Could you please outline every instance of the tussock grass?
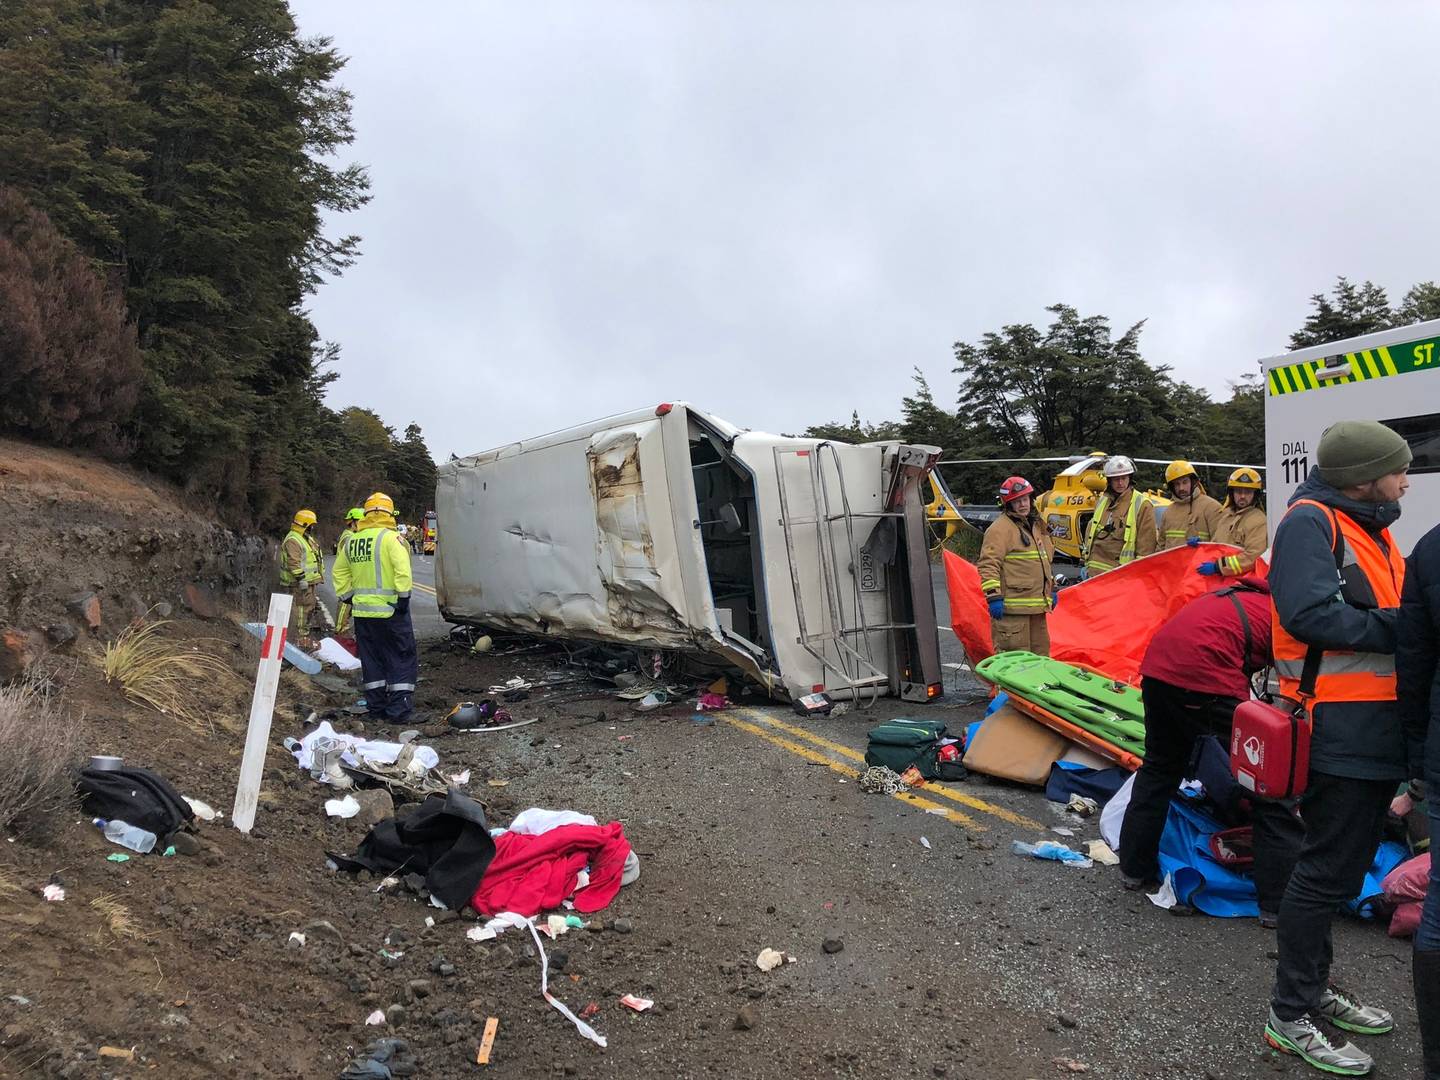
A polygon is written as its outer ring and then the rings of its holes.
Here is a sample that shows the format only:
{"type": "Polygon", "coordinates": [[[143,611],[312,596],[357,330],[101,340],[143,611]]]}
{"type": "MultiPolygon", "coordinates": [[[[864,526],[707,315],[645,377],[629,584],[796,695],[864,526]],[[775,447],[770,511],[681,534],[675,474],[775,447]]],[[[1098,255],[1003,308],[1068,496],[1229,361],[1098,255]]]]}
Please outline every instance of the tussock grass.
{"type": "Polygon", "coordinates": [[[106,894],[90,900],[90,906],[104,918],[107,928],[116,939],[129,940],[145,940],[149,935],[141,931],[134,921],[129,910],[119,900],[116,894],[106,894]]]}
{"type": "Polygon", "coordinates": [[[77,804],[72,769],[83,756],[79,726],[54,693],[46,693],[47,677],[34,671],[18,684],[0,687],[0,829],[8,829],[29,842],[45,842],[53,835],[77,804]]]}
{"type": "Polygon", "coordinates": [[[166,637],[160,631],[169,624],[166,620],[129,626],[103,648],[102,667],[107,682],[121,686],[127,697],[175,719],[193,730],[213,732],[214,725],[195,699],[201,690],[219,680],[227,680],[235,674],[227,661],[194,645],[166,637]]]}

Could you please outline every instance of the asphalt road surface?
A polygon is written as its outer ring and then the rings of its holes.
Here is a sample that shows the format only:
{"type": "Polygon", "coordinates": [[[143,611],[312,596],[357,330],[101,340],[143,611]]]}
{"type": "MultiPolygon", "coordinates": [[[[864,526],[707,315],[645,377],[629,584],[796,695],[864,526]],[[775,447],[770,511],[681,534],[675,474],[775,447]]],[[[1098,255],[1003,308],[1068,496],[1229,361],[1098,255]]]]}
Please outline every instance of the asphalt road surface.
{"type": "MultiPolygon", "coordinates": [[[[600,686],[537,693],[515,711],[538,722],[511,734],[448,737],[439,716],[474,688],[517,674],[544,681],[564,659],[542,653],[479,658],[447,647],[433,592],[433,558],[415,557],[412,612],[422,645],[421,711],[446,763],[498,768],[524,805],[565,805],[621,820],[648,862],[640,890],[626,896],[622,911],[642,927],[608,958],[616,991],[637,986],[674,1009],[640,1030],[602,1065],[559,1035],[532,1064],[536,1071],[574,1060],[580,1076],[959,1076],[1003,1080],[1068,1075],[1071,1061],[1095,1078],[1238,1078],[1311,1075],[1302,1063],[1270,1053],[1260,1039],[1274,966],[1275,937],[1250,919],[1178,918],[1123,890],[1113,865],[1080,870],[1011,854],[1011,842],[1058,839],[1077,848],[1099,835],[1097,821],[1066,814],[1039,791],[978,776],[889,797],[860,790],[867,729],[893,715],[926,715],[959,729],[982,711],[953,633],[940,629],[948,696],[934,707],[886,701],[836,717],[801,719],[786,709],[752,700],[697,724],[683,702],[656,713],[638,714],[600,686]],[[746,999],[758,1010],[767,1043],[741,1042],[729,1020],[746,999]],[[745,973],[764,944],[801,958],[768,978],[745,973]],[[831,958],[818,947],[824,936],[844,940],[844,952],[831,958]]],[[[1376,1077],[1417,1076],[1420,1064],[1406,943],[1388,938],[1381,924],[1340,917],[1336,925],[1336,980],[1396,1013],[1396,1033],[1363,1043],[1379,1060],[1376,1077]]],[[[943,579],[936,578],[937,625],[949,620],[943,579]]]]}

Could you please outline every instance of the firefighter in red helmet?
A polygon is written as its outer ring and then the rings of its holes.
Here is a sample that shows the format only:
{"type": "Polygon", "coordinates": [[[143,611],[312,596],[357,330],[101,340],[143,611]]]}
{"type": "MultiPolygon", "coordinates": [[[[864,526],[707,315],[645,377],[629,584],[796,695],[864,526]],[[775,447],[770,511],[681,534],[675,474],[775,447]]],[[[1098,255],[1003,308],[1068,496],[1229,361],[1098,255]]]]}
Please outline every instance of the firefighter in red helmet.
{"type": "Polygon", "coordinates": [[[1001,484],[998,497],[1004,513],[986,530],[977,566],[991,616],[992,640],[996,651],[1023,650],[1047,657],[1051,649],[1046,616],[1055,607],[1056,595],[1052,565],[1053,545],[1034,506],[1034,488],[1024,477],[1011,476],[1001,484]]]}

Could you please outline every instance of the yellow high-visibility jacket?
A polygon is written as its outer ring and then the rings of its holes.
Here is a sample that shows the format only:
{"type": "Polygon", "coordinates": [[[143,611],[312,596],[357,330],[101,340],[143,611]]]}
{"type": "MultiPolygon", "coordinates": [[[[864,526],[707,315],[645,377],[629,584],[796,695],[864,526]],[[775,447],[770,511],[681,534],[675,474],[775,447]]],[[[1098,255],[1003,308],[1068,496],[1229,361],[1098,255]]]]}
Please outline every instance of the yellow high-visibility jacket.
{"type": "Polygon", "coordinates": [[[334,567],[334,583],[338,601],[351,604],[353,618],[386,618],[394,615],[396,600],[410,597],[413,582],[409,548],[394,528],[394,519],[387,514],[373,514],[366,517],[337,554],[334,567]]]}
{"type": "Polygon", "coordinates": [[[285,538],[280,549],[280,579],[282,584],[288,587],[304,584],[317,585],[323,580],[323,562],[319,548],[311,538],[298,529],[292,529],[285,538]]]}
{"type": "Polygon", "coordinates": [[[1095,576],[1156,551],[1158,543],[1153,504],[1150,498],[1132,487],[1117,499],[1108,491],[1101,494],[1086,533],[1085,543],[1082,551],[1088,575],[1095,576]]]}

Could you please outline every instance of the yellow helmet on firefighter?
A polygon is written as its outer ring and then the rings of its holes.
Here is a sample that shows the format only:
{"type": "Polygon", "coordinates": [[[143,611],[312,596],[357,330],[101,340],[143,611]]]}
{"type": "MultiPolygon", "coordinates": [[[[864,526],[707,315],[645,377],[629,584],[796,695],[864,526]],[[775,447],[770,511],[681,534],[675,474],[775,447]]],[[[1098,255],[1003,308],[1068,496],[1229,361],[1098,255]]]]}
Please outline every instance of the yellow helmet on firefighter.
{"type": "Polygon", "coordinates": [[[1180,478],[1189,477],[1198,477],[1196,470],[1189,462],[1183,459],[1178,459],[1171,462],[1166,468],[1165,479],[1167,486],[1180,478]]]}
{"type": "Polygon", "coordinates": [[[1228,487],[1250,489],[1258,491],[1262,490],[1262,482],[1258,471],[1249,467],[1241,467],[1232,472],[1228,480],[1228,487]]]}
{"type": "Polygon", "coordinates": [[[316,525],[318,519],[316,514],[313,510],[307,509],[301,509],[296,512],[292,521],[292,526],[297,528],[304,529],[316,525]]]}
{"type": "Polygon", "coordinates": [[[376,511],[380,511],[393,516],[395,512],[395,507],[392,498],[383,492],[375,492],[365,500],[364,509],[367,514],[376,511]]]}

